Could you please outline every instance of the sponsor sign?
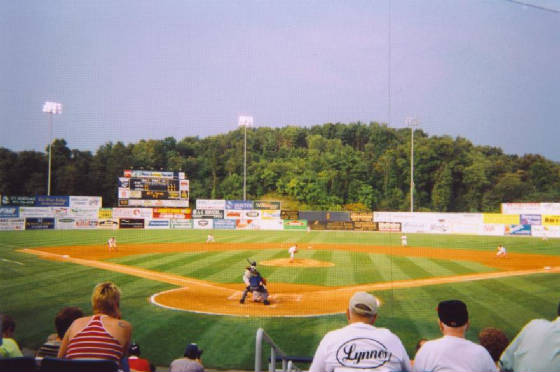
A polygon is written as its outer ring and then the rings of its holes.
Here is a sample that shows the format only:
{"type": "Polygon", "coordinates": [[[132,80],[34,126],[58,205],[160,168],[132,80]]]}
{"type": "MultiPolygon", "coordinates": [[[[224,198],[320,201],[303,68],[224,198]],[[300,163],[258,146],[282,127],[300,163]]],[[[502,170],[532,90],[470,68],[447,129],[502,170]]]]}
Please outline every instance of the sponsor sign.
{"type": "Polygon", "coordinates": [[[429,224],[418,222],[402,222],[402,232],[407,233],[426,233],[430,231],[429,226],[429,224]]]}
{"type": "Polygon", "coordinates": [[[129,180],[129,178],[123,177],[119,177],[118,180],[118,186],[120,190],[120,188],[129,189],[130,185],[129,180]]]}
{"type": "Polygon", "coordinates": [[[36,196],[36,199],[35,206],[40,207],[50,207],[48,206],[57,207],[68,207],[69,205],[69,197],[67,196],[49,196],[43,195],[41,196],[36,196]]]}
{"type": "Polygon", "coordinates": [[[325,230],[326,228],[326,222],[324,222],[313,220],[315,221],[307,221],[308,223],[308,229],[315,230],[325,230]]]}
{"type": "Polygon", "coordinates": [[[62,218],[57,218],[55,224],[55,229],[60,230],[65,230],[74,229],[75,227],[75,219],[73,218],[68,217],[64,217],[62,218]]]}
{"type": "Polygon", "coordinates": [[[560,226],[544,226],[532,225],[531,228],[531,235],[536,237],[549,238],[560,238],[560,226]]]}
{"type": "Polygon", "coordinates": [[[189,191],[190,187],[189,182],[189,180],[180,180],[179,185],[179,190],[182,191],[189,191]]]}
{"type": "Polygon", "coordinates": [[[299,217],[299,212],[297,211],[281,210],[280,217],[281,219],[288,220],[297,220],[299,217]]]}
{"type": "Polygon", "coordinates": [[[315,221],[326,222],[327,218],[326,214],[328,213],[324,211],[300,211],[299,214],[299,218],[301,219],[305,219],[309,221],[315,221]]]}
{"type": "Polygon", "coordinates": [[[35,196],[11,196],[3,195],[1,199],[1,205],[12,206],[35,206],[36,199],[35,196]]]}
{"type": "Polygon", "coordinates": [[[265,220],[276,219],[280,219],[280,210],[260,210],[261,214],[261,219],[265,220]]]}
{"type": "Polygon", "coordinates": [[[60,218],[69,216],[69,208],[65,207],[51,207],[51,209],[52,213],[55,218],[60,218]]]}
{"type": "Polygon", "coordinates": [[[521,214],[520,217],[520,223],[526,225],[542,225],[542,219],[540,214],[521,214]]]}
{"type": "Polygon", "coordinates": [[[454,234],[480,235],[481,235],[482,228],[483,224],[464,224],[454,223],[450,225],[450,232],[454,234]]]}
{"type": "Polygon", "coordinates": [[[224,219],[224,210],[210,209],[194,209],[192,212],[192,218],[199,219],[224,219]]]}
{"type": "Polygon", "coordinates": [[[503,236],[505,233],[505,226],[502,224],[483,224],[481,234],[484,235],[499,236],[503,236]]]}
{"type": "Polygon", "coordinates": [[[235,220],[236,225],[236,229],[241,230],[252,230],[254,227],[253,222],[252,220],[242,219],[238,219],[240,220],[235,220]]]}
{"type": "Polygon", "coordinates": [[[338,221],[330,221],[326,223],[326,229],[329,230],[353,230],[354,226],[352,222],[338,221]]]}
{"type": "Polygon", "coordinates": [[[185,172],[159,171],[135,170],[124,170],[123,174],[125,178],[138,177],[145,177],[164,178],[168,178],[185,179],[185,172]]]}
{"type": "Polygon", "coordinates": [[[226,204],[226,200],[198,199],[196,201],[196,209],[212,209],[225,210],[226,204]]]}
{"type": "Polygon", "coordinates": [[[101,219],[109,219],[113,217],[111,208],[102,208],[104,209],[99,209],[98,214],[98,218],[101,219]]]}
{"type": "Polygon", "coordinates": [[[68,211],[68,216],[73,217],[79,218],[98,219],[99,209],[93,209],[73,208],[69,208],[68,211]]]}
{"type": "Polygon", "coordinates": [[[560,203],[541,203],[541,214],[560,215],[560,203]]]}
{"type": "Polygon", "coordinates": [[[279,201],[254,201],[254,209],[271,210],[280,210],[281,202],[279,201]]]}
{"type": "Polygon", "coordinates": [[[505,234],[508,235],[523,235],[527,236],[531,235],[531,225],[525,225],[518,224],[514,225],[506,225],[505,228],[505,234]]]}
{"type": "Polygon", "coordinates": [[[144,227],[144,219],[142,218],[119,218],[119,228],[124,229],[143,229],[144,227]]]}
{"type": "Polygon", "coordinates": [[[385,347],[385,345],[373,338],[353,338],[340,345],[336,353],[336,358],[338,362],[343,368],[360,370],[367,369],[371,370],[381,368],[391,360],[392,352],[385,347]]]}
{"type": "Polygon", "coordinates": [[[145,228],[150,229],[169,229],[170,227],[170,220],[168,219],[152,219],[150,220],[146,220],[145,223],[145,228]]]}
{"type": "Polygon", "coordinates": [[[165,218],[184,219],[191,218],[191,208],[154,208],[152,212],[153,214],[153,218],[165,218]]]}
{"type": "Polygon", "coordinates": [[[541,203],[501,203],[501,210],[502,214],[541,214],[541,203]]]}
{"type": "Polygon", "coordinates": [[[326,217],[327,221],[335,222],[347,222],[351,221],[349,212],[326,212],[326,217]]]}
{"type": "Polygon", "coordinates": [[[77,218],[75,223],[76,229],[96,229],[98,225],[98,221],[97,219],[77,218]]]}
{"type": "Polygon", "coordinates": [[[307,230],[308,228],[308,221],[306,220],[299,220],[296,219],[292,220],[282,220],[283,224],[283,229],[286,230],[307,230]]]}
{"type": "Polygon", "coordinates": [[[69,196],[69,206],[75,208],[97,209],[101,208],[102,204],[102,197],[82,196],[69,196]]]}
{"type": "Polygon", "coordinates": [[[378,231],[378,227],[377,223],[370,221],[355,221],[353,222],[354,226],[354,230],[365,231],[378,231]]]}
{"type": "Polygon", "coordinates": [[[542,224],[545,225],[560,225],[560,215],[544,215],[543,217],[542,224]]]}
{"type": "Polygon", "coordinates": [[[226,208],[224,209],[235,210],[250,210],[254,209],[254,202],[245,200],[246,201],[240,200],[226,200],[226,208]]]}
{"type": "Polygon", "coordinates": [[[255,229],[268,230],[282,230],[284,229],[284,225],[282,220],[278,219],[274,220],[270,219],[272,220],[253,220],[253,224],[255,229]]]}
{"type": "Polygon", "coordinates": [[[0,207],[0,218],[18,218],[19,216],[19,207],[15,206],[10,206],[12,207],[0,207]]]}
{"type": "Polygon", "coordinates": [[[241,219],[243,216],[243,211],[237,210],[225,210],[225,218],[228,219],[241,219]]]}
{"type": "Polygon", "coordinates": [[[118,188],[118,198],[121,199],[127,199],[131,198],[131,193],[129,189],[127,188],[118,188]]]}
{"type": "Polygon", "coordinates": [[[0,230],[24,230],[25,228],[25,219],[21,218],[0,218],[0,230]]]}
{"type": "Polygon", "coordinates": [[[170,219],[170,228],[173,229],[193,229],[193,220],[191,219],[170,219]]]}
{"type": "Polygon", "coordinates": [[[213,219],[193,219],[193,228],[196,229],[213,229],[213,219]]]}
{"type": "Polygon", "coordinates": [[[119,199],[119,206],[142,207],[166,207],[185,208],[189,208],[189,200],[154,200],[132,199],[119,199]]]}
{"type": "Polygon", "coordinates": [[[118,229],[119,225],[119,221],[116,219],[107,218],[103,218],[98,220],[98,226],[96,226],[100,229],[118,229]]]}
{"type": "Polygon", "coordinates": [[[224,229],[233,230],[237,227],[236,226],[235,220],[218,219],[214,219],[213,222],[214,229],[224,229]]]}
{"type": "Polygon", "coordinates": [[[520,216],[515,214],[503,214],[487,213],[483,213],[483,224],[502,224],[506,225],[519,224],[520,220],[520,216]]]}
{"type": "Polygon", "coordinates": [[[429,226],[429,232],[431,233],[444,234],[449,233],[451,232],[451,228],[450,224],[446,223],[431,223],[429,226]]]}
{"type": "Polygon", "coordinates": [[[39,230],[54,229],[55,227],[55,219],[53,218],[37,218],[34,217],[30,218],[25,218],[25,229],[28,230],[39,230]]]}
{"type": "Polygon", "coordinates": [[[379,231],[386,232],[400,232],[401,230],[401,223],[399,222],[378,222],[378,225],[379,231]]]}
{"type": "Polygon", "coordinates": [[[152,209],[148,208],[113,208],[113,218],[152,218],[152,209]]]}
{"type": "Polygon", "coordinates": [[[26,217],[24,218],[31,217],[54,217],[53,213],[52,208],[48,207],[20,207],[19,209],[20,217],[26,217]]]}
{"type": "Polygon", "coordinates": [[[373,220],[373,213],[371,212],[351,212],[350,215],[350,220],[353,221],[368,222],[372,222],[373,220]]]}

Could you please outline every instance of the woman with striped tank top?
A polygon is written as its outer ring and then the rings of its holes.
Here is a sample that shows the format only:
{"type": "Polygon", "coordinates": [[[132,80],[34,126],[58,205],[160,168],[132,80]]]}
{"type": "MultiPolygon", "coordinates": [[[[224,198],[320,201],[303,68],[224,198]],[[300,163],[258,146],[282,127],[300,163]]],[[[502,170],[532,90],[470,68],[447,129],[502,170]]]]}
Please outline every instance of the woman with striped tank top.
{"type": "Polygon", "coordinates": [[[112,360],[119,363],[128,350],[130,344],[132,328],[129,322],[120,319],[120,290],[116,285],[110,282],[105,282],[97,285],[94,289],[91,300],[94,315],[76,319],[67,331],[60,347],[58,357],[68,359],[99,359],[112,360]]]}

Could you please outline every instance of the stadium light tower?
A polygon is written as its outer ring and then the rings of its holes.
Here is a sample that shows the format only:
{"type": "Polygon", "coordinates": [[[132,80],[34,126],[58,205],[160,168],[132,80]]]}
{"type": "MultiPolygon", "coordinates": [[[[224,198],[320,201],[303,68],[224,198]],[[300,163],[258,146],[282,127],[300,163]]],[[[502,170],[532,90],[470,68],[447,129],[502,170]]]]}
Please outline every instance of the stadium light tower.
{"type": "Polygon", "coordinates": [[[62,104],[55,102],[48,101],[44,103],[42,110],[45,113],[49,114],[49,142],[48,165],[48,176],[47,195],[51,195],[51,170],[52,148],[53,114],[62,114],[62,104]]]}
{"type": "Polygon", "coordinates": [[[408,117],[405,119],[405,123],[411,130],[411,147],[410,168],[411,166],[410,175],[410,212],[414,211],[414,172],[414,132],[415,128],[419,125],[419,121],[413,117],[408,117]]]}
{"type": "Polygon", "coordinates": [[[246,177],[247,155],[247,127],[252,127],[253,125],[253,117],[251,116],[239,116],[238,123],[239,127],[243,126],[244,128],[244,165],[243,188],[243,199],[245,202],[246,198],[246,177]]]}

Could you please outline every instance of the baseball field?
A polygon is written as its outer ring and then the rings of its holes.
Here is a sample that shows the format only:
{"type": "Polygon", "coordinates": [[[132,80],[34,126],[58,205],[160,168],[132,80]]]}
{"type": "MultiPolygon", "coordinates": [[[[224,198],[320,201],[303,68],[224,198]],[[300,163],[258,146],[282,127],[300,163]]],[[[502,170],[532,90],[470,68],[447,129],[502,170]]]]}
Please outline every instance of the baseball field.
{"type": "Polygon", "coordinates": [[[157,365],[165,366],[181,355],[187,342],[196,342],[204,350],[203,361],[208,368],[252,370],[254,361],[255,332],[261,326],[285,352],[294,355],[311,356],[325,332],[345,325],[344,313],[348,299],[355,290],[372,292],[382,300],[377,326],[388,327],[400,337],[412,358],[417,339],[438,337],[435,308],[441,299],[459,298],[468,303],[471,321],[468,337],[474,341],[480,329],[491,326],[503,329],[511,339],[530,318],[554,318],[560,295],[560,240],[552,239],[409,234],[407,247],[400,247],[400,233],[234,231],[214,230],[215,243],[205,243],[207,232],[199,230],[54,231],[0,232],[0,312],[12,315],[17,323],[15,338],[23,348],[36,349],[54,329],[53,318],[63,306],[79,306],[86,312],[90,311],[89,297],[95,284],[107,280],[115,282],[122,290],[121,306],[123,317],[134,325],[133,338],[142,347],[142,355],[157,365]],[[271,302],[270,307],[249,300],[243,305],[238,302],[244,286],[240,280],[248,259],[257,261],[259,271],[268,279],[271,302]],[[117,236],[118,252],[109,252],[105,242],[112,235],[117,236]],[[501,242],[509,249],[507,258],[496,258],[495,249],[501,242]],[[294,262],[289,262],[288,247],[295,243],[299,246],[294,262]]]}

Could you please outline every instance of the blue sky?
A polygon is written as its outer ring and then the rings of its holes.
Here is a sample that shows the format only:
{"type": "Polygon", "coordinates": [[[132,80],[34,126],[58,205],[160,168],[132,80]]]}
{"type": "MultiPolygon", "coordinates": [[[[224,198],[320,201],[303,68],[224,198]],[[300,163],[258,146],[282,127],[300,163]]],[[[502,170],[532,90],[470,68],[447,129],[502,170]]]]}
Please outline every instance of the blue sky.
{"type": "Polygon", "coordinates": [[[108,141],[136,142],[140,139],[214,135],[236,129],[238,115],[252,115],[257,126],[278,127],[288,125],[308,126],[330,122],[387,122],[393,127],[403,127],[406,116],[416,116],[427,134],[461,136],[478,145],[497,146],[512,154],[538,153],[560,162],[560,90],[560,4],[550,0],[527,0],[531,5],[544,6],[547,10],[507,0],[438,0],[266,1],[262,0],[180,1],[18,1],[0,0],[0,38],[3,50],[0,56],[0,146],[15,150],[44,150],[48,141],[48,118],[40,111],[45,100],[62,102],[64,112],[54,118],[54,136],[66,139],[70,148],[93,151],[108,141]]]}

